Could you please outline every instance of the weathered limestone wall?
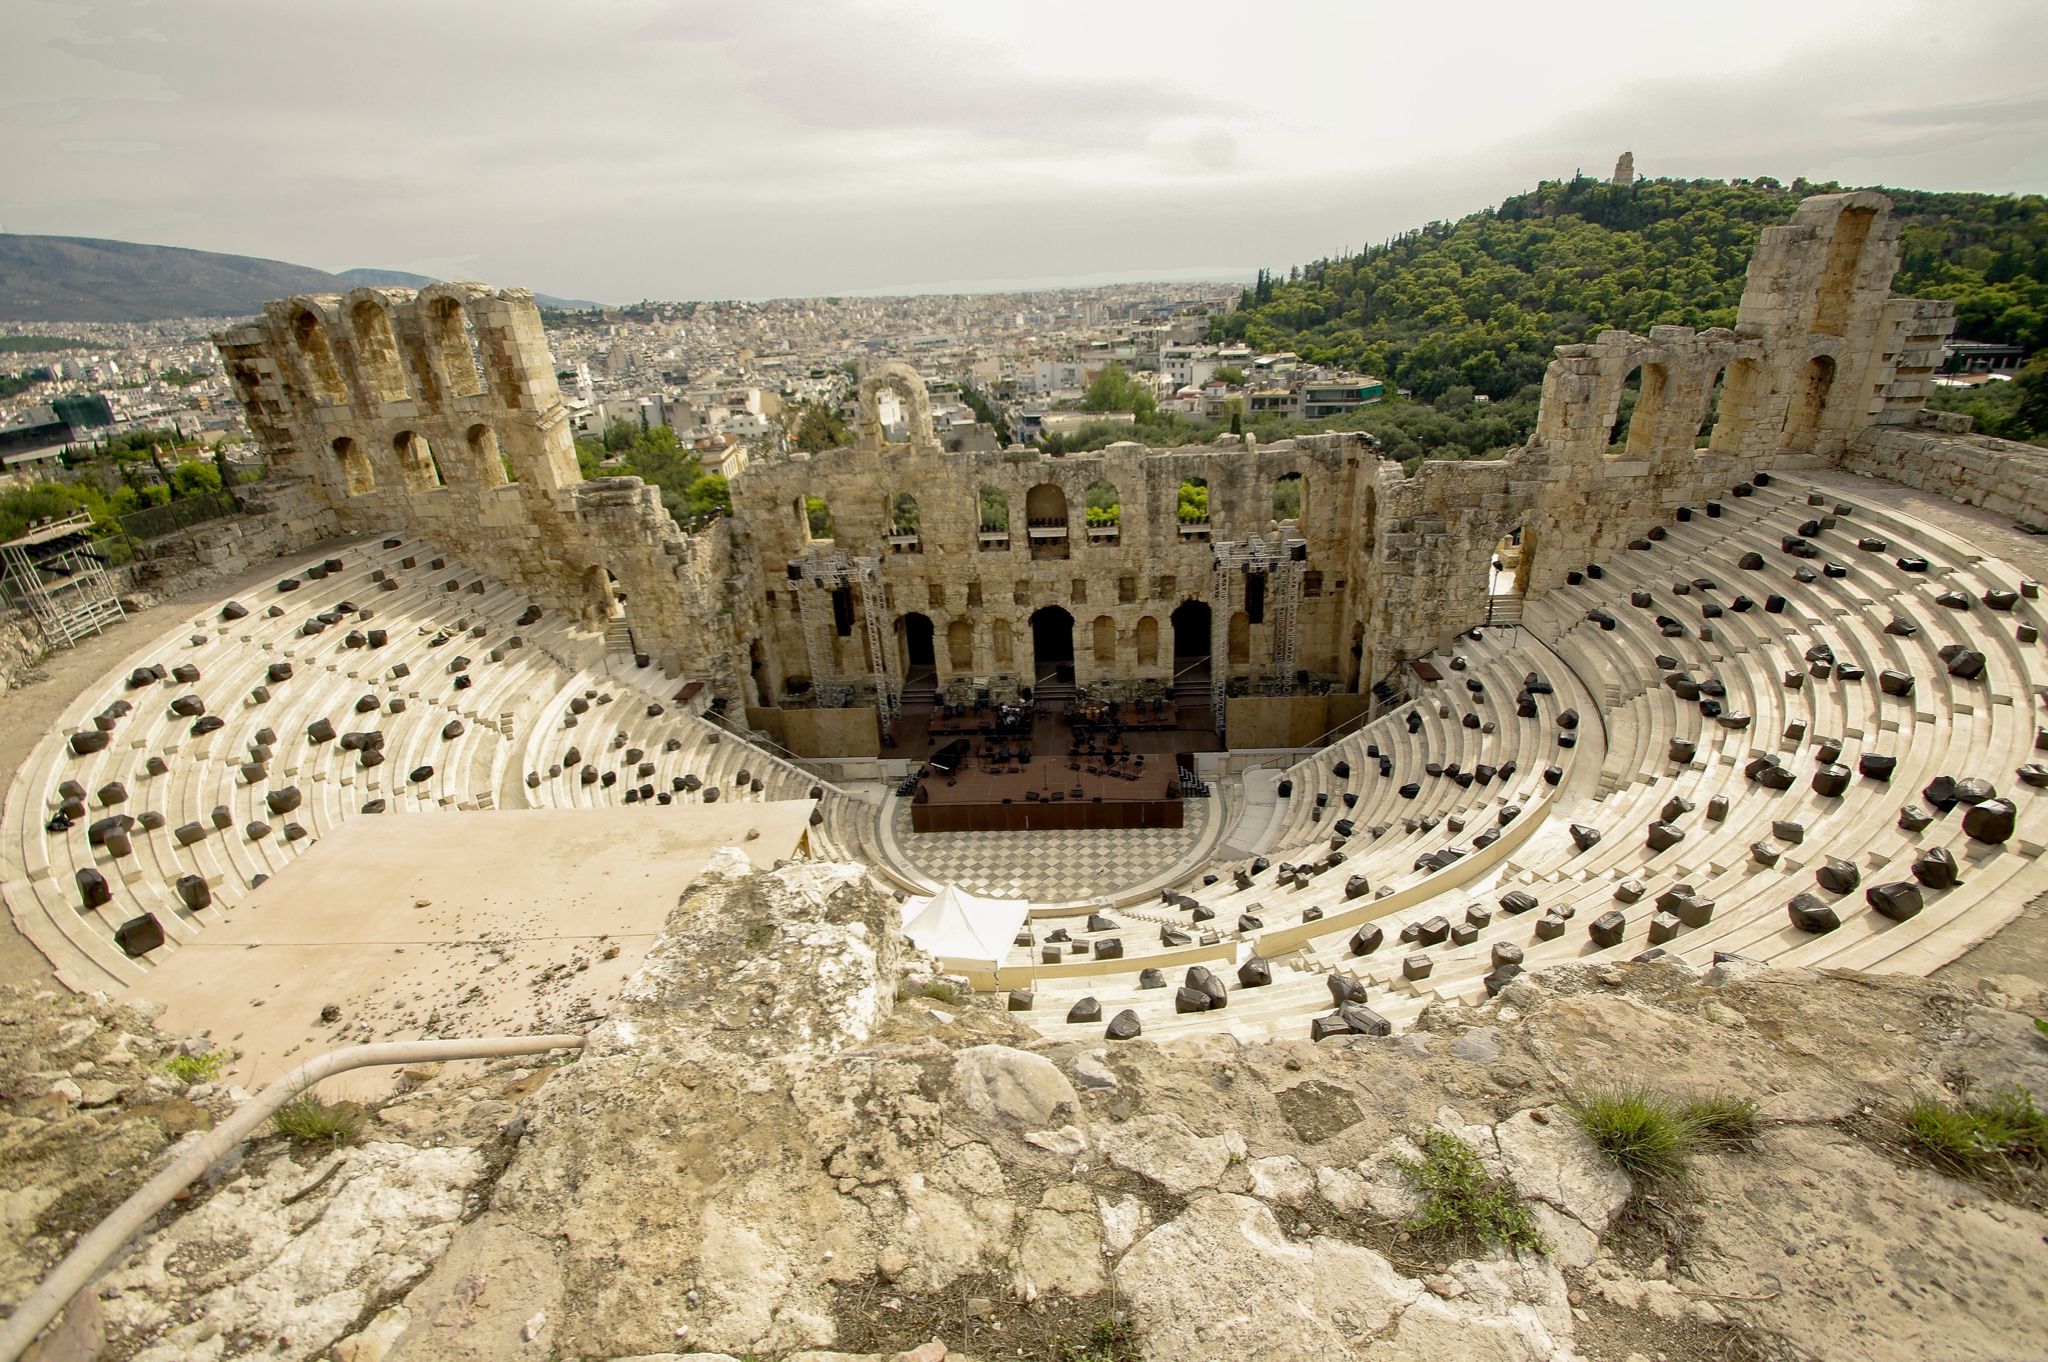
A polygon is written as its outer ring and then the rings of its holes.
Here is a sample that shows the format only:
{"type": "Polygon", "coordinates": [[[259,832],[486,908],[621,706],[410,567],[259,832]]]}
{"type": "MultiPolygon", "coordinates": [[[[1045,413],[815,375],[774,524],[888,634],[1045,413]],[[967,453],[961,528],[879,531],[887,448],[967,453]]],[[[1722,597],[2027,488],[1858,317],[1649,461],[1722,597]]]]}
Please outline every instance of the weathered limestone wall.
{"type": "Polygon", "coordinates": [[[420,290],[365,288],[343,295],[299,296],[269,304],[263,319],[220,334],[215,342],[273,471],[271,495],[280,515],[334,533],[396,532],[422,535],[552,607],[580,614],[595,628],[610,623],[621,590],[636,646],[672,672],[710,681],[721,694],[735,689],[722,619],[719,536],[686,536],[637,478],[583,482],[537,310],[529,292],[457,283],[420,290]]]}
{"type": "Polygon", "coordinates": [[[1484,617],[1489,552],[1503,534],[1522,529],[1527,592],[1534,597],[1563,583],[1567,572],[1610,558],[1680,505],[1699,505],[1763,470],[1811,467],[1840,459],[1851,438],[1876,422],[1909,423],[1919,419],[1939,350],[1954,320],[1951,304],[1888,297],[1898,258],[1897,230],[1883,195],[1860,192],[1807,198],[1790,224],[1766,230],[1755,252],[1735,329],[1658,326],[1646,337],[1606,330],[1591,344],[1561,346],[1546,375],[1539,424],[1529,444],[1499,461],[1422,464],[1413,478],[1382,461],[1365,512],[1378,534],[1362,584],[1380,610],[1365,639],[1369,675],[1437,647],[1484,617]],[[1638,372],[1639,394],[1626,434],[1616,432],[1625,388],[1638,372]]]}
{"type": "Polygon", "coordinates": [[[2048,526],[2048,448],[1980,435],[1947,433],[1937,428],[1874,426],[1861,431],[1846,450],[1840,466],[2035,524],[2048,526]]]}
{"type": "Polygon", "coordinates": [[[1805,199],[1789,223],[1761,234],[1734,329],[1662,326],[1557,348],[1532,441],[1500,460],[1426,463],[1411,478],[1357,434],[1152,450],[1131,442],[1061,458],[1026,449],[947,454],[933,431],[922,377],[901,363],[874,367],[859,385],[863,427],[856,447],[754,462],[732,481],[733,517],[701,535],[684,535],[637,479],[582,480],[532,295],[463,284],[286,299],[217,341],[276,474],[267,493],[285,538],[399,528],[429,537],[551,605],[609,625],[620,592],[636,648],[742,706],[810,705],[805,683],[865,686],[879,670],[901,681],[925,670],[941,695],[983,688],[1004,696],[1051,673],[1060,635],[1071,629],[1073,682],[1157,694],[1175,677],[1175,612],[1193,621],[1184,660],[1208,652],[1236,695],[1259,695],[1279,671],[1277,579],[1255,623],[1244,575],[1228,573],[1219,599],[1211,542],[1291,534],[1306,542],[1293,667],[1317,689],[1356,692],[1486,617],[1488,563],[1500,538],[1521,532],[1525,590],[1541,596],[1579,567],[1613,557],[1679,506],[1704,502],[1760,471],[1863,460],[1904,481],[1963,478],[2018,506],[2002,456],[1979,449],[1937,455],[1946,472],[1909,468],[1929,441],[1925,397],[1953,316],[1951,305],[1888,296],[1900,253],[1889,199],[1863,191],[1805,199]],[[791,563],[839,554],[876,561],[875,624],[885,657],[871,657],[860,592],[836,621],[831,593],[789,577],[791,563]],[[1177,519],[1181,484],[1206,484],[1211,520],[1196,534],[1177,519]],[[1275,483],[1289,474],[1302,479],[1302,509],[1285,526],[1275,520],[1275,483]],[[1088,525],[1090,490],[1110,488],[1119,509],[1115,527],[1088,525]],[[901,399],[904,442],[892,444],[878,419],[884,390],[901,399]],[[807,498],[826,503],[830,538],[810,532],[807,498]],[[1057,626],[1041,650],[1033,619],[1057,626]]]}
{"type": "Polygon", "coordinates": [[[834,709],[784,709],[748,706],[745,712],[749,727],[768,733],[772,738],[800,757],[829,759],[850,758],[874,758],[881,754],[877,711],[869,705],[834,709]]]}
{"type": "MultiPolygon", "coordinates": [[[[1004,452],[947,454],[916,433],[908,444],[883,446],[872,437],[857,447],[750,464],[733,482],[736,594],[746,602],[741,625],[760,650],[759,686],[749,703],[780,703],[788,676],[808,677],[810,669],[790,562],[831,550],[877,557],[888,617],[880,623],[895,675],[909,674],[911,615],[930,620],[937,684],[975,677],[1030,685],[1035,675],[1032,616],[1042,610],[1064,611],[1072,620],[1076,682],[1085,685],[1123,677],[1168,682],[1173,667],[1173,612],[1188,602],[1212,604],[1213,560],[1209,541],[1274,535],[1274,483],[1291,472],[1305,483],[1303,512],[1287,527],[1308,542],[1297,668],[1349,686],[1345,624],[1359,609],[1347,580],[1355,523],[1353,486],[1377,453],[1358,436],[1322,436],[1253,448],[1241,443],[1154,450],[1127,441],[1096,453],[1052,456],[1019,447],[1004,452]],[[1184,535],[1177,514],[1181,484],[1206,481],[1211,515],[1209,537],[1184,535]],[[1114,486],[1121,519],[1113,535],[1088,532],[1088,490],[1099,482],[1114,486]],[[981,539],[981,490],[999,491],[1008,507],[1009,534],[992,544],[981,539]],[[908,493],[918,504],[915,542],[891,534],[895,494],[908,493]],[[804,509],[806,498],[823,498],[830,512],[832,539],[812,539],[804,509]],[[1028,534],[1030,519],[1055,520],[1067,537],[1035,548],[1028,534]]],[[[1242,579],[1234,582],[1224,624],[1230,674],[1251,679],[1272,673],[1273,591],[1263,623],[1240,622],[1237,649],[1229,646],[1230,615],[1246,614],[1242,579]]],[[[858,618],[843,636],[832,627],[830,596],[811,584],[813,619],[841,677],[875,671],[858,618]]]]}

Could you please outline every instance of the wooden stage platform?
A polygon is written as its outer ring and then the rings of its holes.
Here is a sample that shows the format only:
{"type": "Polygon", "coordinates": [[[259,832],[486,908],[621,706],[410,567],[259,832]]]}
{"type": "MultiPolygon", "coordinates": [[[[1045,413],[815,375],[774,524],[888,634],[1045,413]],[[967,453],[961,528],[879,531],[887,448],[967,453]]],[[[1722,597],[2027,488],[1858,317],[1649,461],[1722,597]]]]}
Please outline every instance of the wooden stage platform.
{"type": "Polygon", "coordinates": [[[1090,774],[1090,766],[1100,769],[1100,759],[1081,761],[1082,770],[1071,769],[1073,757],[1036,758],[1006,774],[994,774],[972,761],[951,779],[935,770],[919,786],[923,802],[912,803],[912,827],[915,832],[1111,828],[1182,828],[1183,813],[1176,762],[1170,757],[1149,759],[1142,771],[1135,771],[1129,758],[1114,769],[1133,770],[1137,779],[1090,774]]]}

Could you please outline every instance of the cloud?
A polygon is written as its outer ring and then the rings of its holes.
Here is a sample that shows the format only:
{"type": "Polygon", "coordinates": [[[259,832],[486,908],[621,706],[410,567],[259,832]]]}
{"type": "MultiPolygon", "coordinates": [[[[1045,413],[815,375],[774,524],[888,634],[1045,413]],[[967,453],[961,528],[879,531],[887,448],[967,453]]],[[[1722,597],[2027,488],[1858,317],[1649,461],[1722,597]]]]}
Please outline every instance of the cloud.
{"type": "Polygon", "coordinates": [[[1226,93],[1159,74],[1128,48],[1110,70],[1089,70],[1082,52],[1035,53],[1046,31],[1058,32],[1060,43],[1082,49],[1114,37],[1119,24],[1096,6],[1091,17],[1055,0],[1012,12],[1000,28],[975,21],[973,7],[950,4],[878,3],[874,0],[671,0],[664,13],[641,30],[646,37],[718,46],[745,72],[750,93],[804,124],[817,128],[967,132],[1003,140],[1101,147],[1138,145],[1163,123],[1198,115],[1246,111],[1226,93]]]}
{"type": "Polygon", "coordinates": [[[1711,9],[1590,0],[1541,7],[1476,0],[1449,26],[1440,10],[1383,0],[1276,0],[1252,10],[1214,0],[1036,0],[1029,5],[902,0],[592,0],[572,7],[532,0],[373,0],[284,6],[263,0],[6,0],[12,41],[0,53],[0,220],[11,230],[114,236],[286,259],[331,269],[446,260],[488,279],[581,298],[746,297],[980,280],[1045,280],[1279,267],[1479,207],[1579,167],[1602,174],[1625,147],[1648,174],[1791,176],[2005,190],[2048,187],[2048,78],[2032,58],[2048,44],[2048,15],[2022,6],[1984,13],[1915,0],[1726,0],[1711,9]]]}

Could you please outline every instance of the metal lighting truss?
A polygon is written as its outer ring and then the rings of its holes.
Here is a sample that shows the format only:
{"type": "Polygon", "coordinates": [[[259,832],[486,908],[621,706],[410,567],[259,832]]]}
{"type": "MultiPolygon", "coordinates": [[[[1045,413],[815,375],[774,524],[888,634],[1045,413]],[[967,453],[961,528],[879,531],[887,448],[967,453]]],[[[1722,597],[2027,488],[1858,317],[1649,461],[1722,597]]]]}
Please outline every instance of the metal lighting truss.
{"type": "Polygon", "coordinates": [[[1295,687],[1299,605],[1307,545],[1305,539],[1284,533],[1271,540],[1255,534],[1246,540],[1213,542],[1212,638],[1211,645],[1211,711],[1216,733],[1223,735],[1227,677],[1228,626],[1233,604],[1233,580],[1256,572],[1265,574],[1272,590],[1268,601],[1274,633],[1274,659],[1278,695],[1293,695],[1295,687]]]}
{"type": "Polygon", "coordinates": [[[42,524],[0,547],[0,579],[5,581],[5,596],[32,615],[48,642],[54,646],[71,646],[124,617],[113,576],[106,571],[107,560],[91,541],[91,514],[83,508],[72,516],[42,524]]]}
{"type": "MultiPolygon", "coordinates": [[[[890,665],[890,653],[884,648],[881,626],[882,606],[878,556],[853,556],[836,549],[828,553],[814,554],[789,563],[790,577],[828,592],[850,586],[857,592],[869,656],[876,666],[873,675],[882,725],[891,737],[901,712],[901,686],[890,665]]],[[[851,687],[838,686],[839,677],[832,664],[830,650],[813,615],[812,592],[800,589],[797,594],[808,659],[821,707],[845,707],[852,699],[851,687]]]]}

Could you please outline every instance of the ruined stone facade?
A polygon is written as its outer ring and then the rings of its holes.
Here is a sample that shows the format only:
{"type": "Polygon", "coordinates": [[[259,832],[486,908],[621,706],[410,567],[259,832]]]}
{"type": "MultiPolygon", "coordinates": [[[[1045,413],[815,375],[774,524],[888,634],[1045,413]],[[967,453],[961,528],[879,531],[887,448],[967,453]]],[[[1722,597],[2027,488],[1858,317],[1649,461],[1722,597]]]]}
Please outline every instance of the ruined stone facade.
{"type": "Polygon", "coordinates": [[[581,479],[573,439],[532,294],[471,284],[437,284],[420,291],[369,287],[343,295],[301,296],[270,303],[263,319],[220,334],[215,341],[272,471],[266,494],[273,514],[305,527],[307,535],[390,533],[422,536],[489,570],[544,605],[577,613],[595,624],[617,616],[632,630],[633,645],[674,673],[718,681],[727,665],[714,619],[725,531],[686,536],[639,479],[581,479]]]}
{"type": "Polygon", "coordinates": [[[413,532],[444,544],[549,604],[603,619],[623,590],[635,648],[736,706],[864,702],[925,672],[942,695],[989,687],[1001,695],[1043,679],[1154,694],[1172,685],[1176,664],[1206,654],[1234,693],[1360,689],[1486,617],[1490,558],[1502,538],[1520,533],[1519,584],[1536,597],[1588,564],[1612,557],[1679,505],[1699,504],[1759,471],[1872,459],[1944,462],[1947,423],[1922,410],[1953,308],[1889,295],[1900,252],[1889,199],[1862,191],[1811,198],[1759,241],[1734,329],[1663,326],[1558,348],[1531,442],[1500,460],[1423,463],[1411,477],[1358,434],[1151,450],[1131,442],[1062,457],[1027,449],[947,454],[933,432],[921,377],[902,364],[875,367],[861,383],[862,433],[854,447],[754,462],[732,480],[733,516],[701,534],[685,535],[634,478],[582,482],[532,295],[465,284],[287,299],[219,342],[296,522],[328,532],[413,532]],[[877,410],[882,389],[902,399],[906,442],[888,443],[877,410]],[[1255,563],[1219,573],[1217,546],[1256,540],[1255,563]],[[1184,487],[1207,497],[1207,520],[1184,508],[1184,487]],[[1636,394],[1625,434],[1617,436],[1625,392],[1636,394]]]}

